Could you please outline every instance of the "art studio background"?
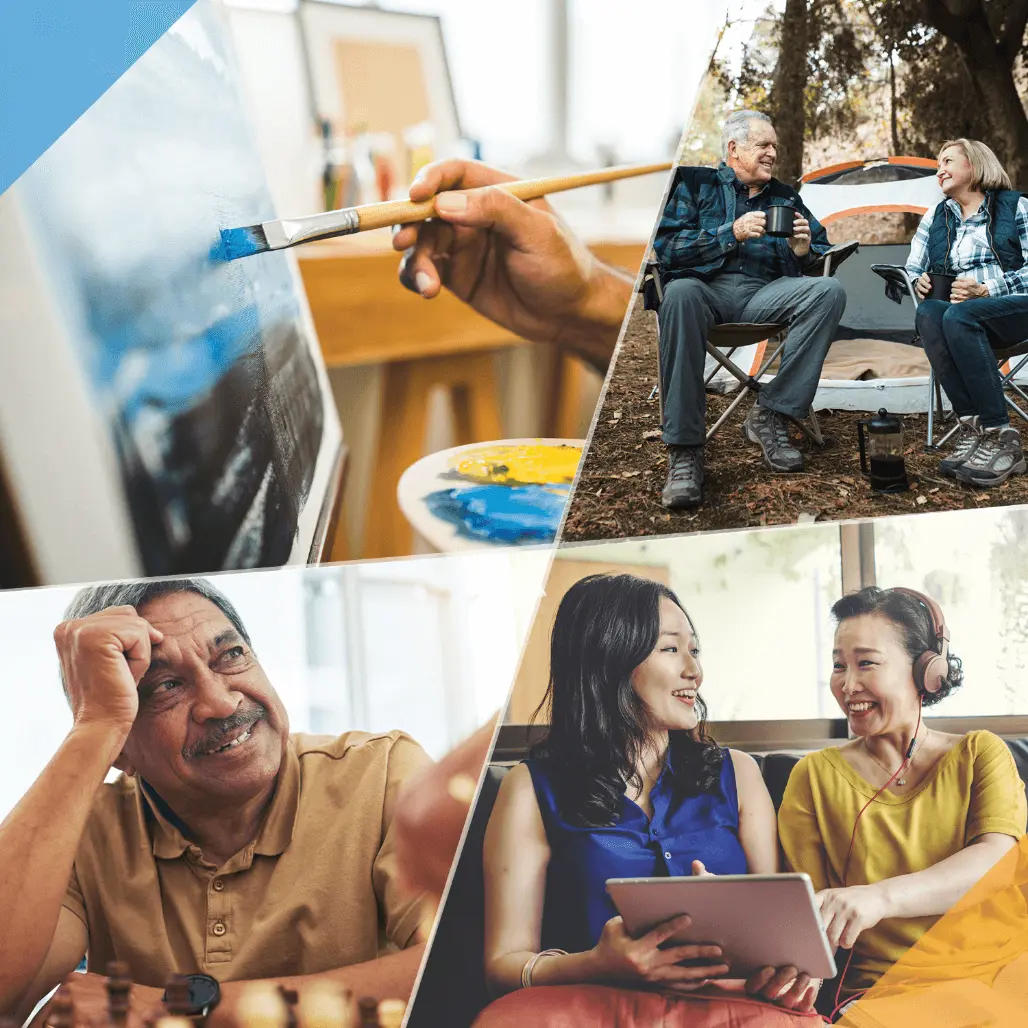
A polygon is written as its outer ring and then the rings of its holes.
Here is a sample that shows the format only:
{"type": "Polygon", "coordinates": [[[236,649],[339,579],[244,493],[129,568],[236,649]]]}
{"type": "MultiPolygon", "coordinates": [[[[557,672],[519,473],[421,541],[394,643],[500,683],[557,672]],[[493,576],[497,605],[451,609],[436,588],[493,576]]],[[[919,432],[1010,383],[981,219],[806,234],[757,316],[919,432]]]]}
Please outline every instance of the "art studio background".
{"type": "MultiPolygon", "coordinates": [[[[290,568],[209,576],[237,608],[253,642],[255,652],[289,713],[291,731],[334,735],[350,730],[409,732],[435,760],[487,721],[506,701],[549,557],[549,550],[522,550],[314,568],[290,568]]],[[[0,697],[10,725],[5,773],[0,780],[0,821],[8,813],[43,768],[71,726],[71,715],[60,682],[53,632],[78,588],[72,586],[0,592],[0,651],[5,655],[0,677],[0,697]]]]}
{"type": "MultiPolygon", "coordinates": [[[[405,196],[410,175],[433,157],[475,155],[514,174],[535,177],[616,164],[672,159],[728,0],[688,6],[669,0],[527,0],[513,8],[464,0],[391,0],[366,6],[277,0],[228,0],[236,45],[272,195],[279,211],[306,210],[321,201],[326,149],[313,122],[332,121],[331,160],[355,165],[340,172],[352,194],[354,177],[370,201],[385,179],[393,196],[405,196]],[[345,65],[332,36],[363,41],[360,68],[345,65]]],[[[344,500],[345,532],[337,542],[336,557],[385,556],[426,549],[394,505],[396,472],[422,455],[471,441],[533,437],[585,439],[602,379],[580,362],[540,346],[526,344],[446,295],[428,303],[396,287],[396,259],[384,231],[305,248],[298,256],[350,453],[344,500]],[[399,413],[390,408],[405,387],[417,393],[424,439],[388,437],[399,413]],[[449,400],[462,387],[474,414],[462,435],[449,400]]],[[[651,176],[553,196],[552,205],[603,258],[636,271],[665,187],[664,175],[651,176]]]]}
{"type": "MultiPolygon", "coordinates": [[[[590,422],[601,377],[552,347],[528,346],[446,294],[428,303],[402,289],[387,229],[235,261],[219,256],[219,229],[403,195],[414,171],[433,158],[476,154],[517,174],[536,176],[622,162],[654,162],[671,158],[717,26],[718,4],[687,12],[669,0],[634,5],[530,0],[505,20],[463,0],[373,6],[310,0],[198,0],[0,199],[0,333],[13,342],[0,357],[0,584],[6,586],[210,571],[467,547],[467,536],[430,539],[396,497],[402,474],[424,457],[460,444],[543,437],[582,442],[590,422]]],[[[660,174],[563,195],[555,206],[605,261],[636,270],[665,183],[660,174]]]]}

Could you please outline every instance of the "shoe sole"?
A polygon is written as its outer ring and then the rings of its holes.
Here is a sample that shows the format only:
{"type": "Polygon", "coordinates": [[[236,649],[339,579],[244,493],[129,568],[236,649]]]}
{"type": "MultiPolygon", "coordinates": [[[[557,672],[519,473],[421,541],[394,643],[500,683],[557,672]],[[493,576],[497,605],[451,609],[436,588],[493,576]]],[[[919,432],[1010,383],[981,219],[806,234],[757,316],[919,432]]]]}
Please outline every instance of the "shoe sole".
{"type": "Polygon", "coordinates": [[[796,467],[786,467],[775,464],[768,456],[766,451],[759,437],[755,433],[751,433],[748,424],[744,423],[742,427],[742,434],[744,439],[759,446],[766,464],[773,470],[780,473],[797,473],[804,470],[804,466],[802,462],[796,467]]]}
{"type": "Polygon", "coordinates": [[[669,501],[662,496],[661,500],[662,506],[669,510],[682,509],[687,509],[699,506],[702,502],[702,496],[696,499],[680,500],[675,500],[669,501]]]}
{"type": "Polygon", "coordinates": [[[958,474],[964,469],[963,465],[954,476],[961,483],[987,488],[1002,485],[1010,476],[1018,474],[1024,474],[1028,466],[1023,458],[1000,476],[994,476],[981,480],[975,479],[970,473],[964,474],[958,474]]]}

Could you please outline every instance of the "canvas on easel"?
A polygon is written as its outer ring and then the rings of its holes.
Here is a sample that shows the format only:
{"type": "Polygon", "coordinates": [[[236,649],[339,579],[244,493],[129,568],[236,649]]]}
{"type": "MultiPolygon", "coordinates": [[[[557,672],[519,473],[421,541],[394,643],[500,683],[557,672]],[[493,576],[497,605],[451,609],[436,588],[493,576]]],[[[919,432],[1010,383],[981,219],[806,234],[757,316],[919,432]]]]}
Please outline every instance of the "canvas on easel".
{"type": "Polygon", "coordinates": [[[276,217],[240,94],[234,57],[217,0],[200,0],[0,198],[0,447],[29,554],[42,582],[189,573],[303,562],[319,555],[336,493],[343,451],[341,431],[294,257],[272,252],[244,261],[225,261],[218,252],[219,229],[276,217]]]}

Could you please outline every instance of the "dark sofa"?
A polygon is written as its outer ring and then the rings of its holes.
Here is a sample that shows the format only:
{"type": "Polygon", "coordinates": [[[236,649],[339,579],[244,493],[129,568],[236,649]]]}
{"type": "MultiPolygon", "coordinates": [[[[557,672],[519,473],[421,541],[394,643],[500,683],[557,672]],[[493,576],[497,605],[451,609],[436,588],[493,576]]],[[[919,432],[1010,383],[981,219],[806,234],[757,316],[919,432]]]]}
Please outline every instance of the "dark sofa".
{"type": "MultiPolygon", "coordinates": [[[[482,849],[486,825],[507,766],[491,765],[488,770],[444,907],[407,1028],[468,1028],[490,999],[486,989],[483,965],[483,938],[484,934],[482,849]]],[[[795,754],[780,752],[755,756],[777,811],[789,776],[799,757],[795,754]]],[[[1028,743],[1027,739],[1006,739],[1013,754],[1021,778],[1028,784],[1028,743]]],[[[821,994],[822,1002],[836,991],[826,985],[821,994]]]]}

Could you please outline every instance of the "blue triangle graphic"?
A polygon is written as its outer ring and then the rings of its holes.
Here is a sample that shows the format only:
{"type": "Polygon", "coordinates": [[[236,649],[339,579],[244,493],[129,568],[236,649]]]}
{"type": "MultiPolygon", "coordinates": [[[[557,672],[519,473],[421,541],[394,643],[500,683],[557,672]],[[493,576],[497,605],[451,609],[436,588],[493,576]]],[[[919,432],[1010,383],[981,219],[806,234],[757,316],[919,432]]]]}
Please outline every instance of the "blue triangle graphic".
{"type": "Polygon", "coordinates": [[[0,194],[8,187],[193,5],[193,0],[15,0],[0,5],[0,194]]]}

